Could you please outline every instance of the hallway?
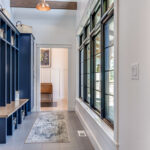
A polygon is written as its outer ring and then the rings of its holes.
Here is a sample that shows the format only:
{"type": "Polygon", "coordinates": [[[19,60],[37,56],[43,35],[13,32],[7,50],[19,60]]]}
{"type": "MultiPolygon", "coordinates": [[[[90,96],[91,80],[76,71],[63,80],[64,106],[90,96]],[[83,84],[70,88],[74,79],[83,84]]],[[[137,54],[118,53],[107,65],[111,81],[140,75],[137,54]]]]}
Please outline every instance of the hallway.
{"type": "Polygon", "coordinates": [[[83,128],[75,112],[64,112],[68,129],[69,139],[70,137],[70,142],[68,143],[39,143],[29,144],[25,144],[26,139],[36,119],[39,115],[41,113],[33,113],[25,119],[23,124],[20,127],[19,125],[19,129],[14,132],[14,136],[12,136],[8,137],[7,142],[8,143],[0,146],[0,150],[40,150],[94,150],[88,138],[89,137],[79,137],[77,131],[78,130],[83,130],[83,128]]]}
{"type": "Polygon", "coordinates": [[[150,0],[141,1],[139,0],[52,0],[0,0],[0,150],[150,150],[150,120],[147,116],[150,112],[150,95],[150,32],[150,0]]]}

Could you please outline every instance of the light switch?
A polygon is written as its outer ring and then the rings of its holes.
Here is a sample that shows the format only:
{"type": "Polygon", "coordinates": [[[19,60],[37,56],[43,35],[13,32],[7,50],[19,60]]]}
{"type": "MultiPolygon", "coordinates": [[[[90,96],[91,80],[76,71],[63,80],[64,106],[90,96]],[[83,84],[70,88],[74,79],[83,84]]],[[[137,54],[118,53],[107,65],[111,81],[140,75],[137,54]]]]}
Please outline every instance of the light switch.
{"type": "Polygon", "coordinates": [[[131,79],[134,80],[139,80],[139,64],[137,63],[133,64],[131,66],[131,79]]]}

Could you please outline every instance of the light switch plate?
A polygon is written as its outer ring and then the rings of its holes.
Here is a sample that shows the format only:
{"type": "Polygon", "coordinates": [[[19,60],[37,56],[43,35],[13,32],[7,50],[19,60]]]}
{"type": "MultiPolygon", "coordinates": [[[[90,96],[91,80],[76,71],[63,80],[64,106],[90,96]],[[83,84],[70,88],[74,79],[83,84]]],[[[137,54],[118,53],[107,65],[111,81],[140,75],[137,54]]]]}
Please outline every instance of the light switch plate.
{"type": "Polygon", "coordinates": [[[137,63],[133,64],[131,66],[131,79],[134,80],[139,80],[139,64],[137,63]]]}

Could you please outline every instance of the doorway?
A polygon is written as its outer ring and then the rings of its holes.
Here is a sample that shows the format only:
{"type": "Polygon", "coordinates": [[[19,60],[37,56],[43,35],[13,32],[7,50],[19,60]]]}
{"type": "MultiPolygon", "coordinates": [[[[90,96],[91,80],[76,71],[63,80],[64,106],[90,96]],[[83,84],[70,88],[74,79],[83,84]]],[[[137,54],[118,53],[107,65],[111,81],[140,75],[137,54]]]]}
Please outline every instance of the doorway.
{"type": "MultiPolygon", "coordinates": [[[[71,61],[70,58],[72,54],[72,45],[62,44],[36,44],[35,53],[36,54],[35,57],[35,64],[34,68],[35,72],[34,77],[35,82],[34,87],[35,87],[34,90],[35,88],[34,94],[35,92],[34,98],[35,96],[34,101],[34,107],[32,111],[34,112],[38,112],[41,111],[41,88],[40,84],[41,80],[40,73],[40,68],[41,64],[40,59],[40,49],[43,48],[54,48],[67,49],[68,54],[67,63],[68,61],[67,67],[68,65],[67,84],[66,82],[67,88],[67,109],[68,111],[72,111],[73,109],[73,105],[74,99],[70,98],[73,96],[69,93],[71,93],[71,84],[72,80],[71,75],[72,77],[72,73],[71,69],[73,69],[69,66],[71,66],[69,62],[71,61]]],[[[52,58],[52,55],[51,56],[52,58]]]]}
{"type": "MultiPolygon", "coordinates": [[[[34,107],[32,111],[37,112],[44,110],[45,111],[57,110],[56,111],[70,110],[71,106],[72,106],[69,100],[70,95],[68,94],[70,90],[69,80],[70,76],[68,64],[68,61],[71,49],[72,49],[71,45],[63,45],[59,44],[55,45],[51,44],[38,44],[36,45],[35,54],[35,64],[34,69],[36,73],[35,74],[34,78],[35,82],[34,87],[35,90],[34,107]],[[42,109],[41,106],[41,84],[42,82],[47,83],[52,83],[53,85],[53,102],[56,102],[57,102],[57,108],[55,103],[55,107],[50,107],[46,109],[42,109]],[[41,71],[41,48],[51,49],[50,60],[51,58],[50,66],[45,67],[45,71],[41,71]],[[49,77],[41,77],[41,76],[46,73],[49,77]],[[62,68],[61,66],[65,65],[65,68],[62,68]],[[62,62],[64,63],[59,63],[62,62]]],[[[44,100],[51,100],[51,95],[44,95],[44,100]]]]}
{"type": "Polygon", "coordinates": [[[40,101],[40,110],[43,111],[54,111],[52,110],[59,111],[67,111],[68,109],[68,49],[66,48],[46,48],[42,47],[44,48],[40,48],[40,88],[41,86],[40,93],[41,93],[40,96],[41,100],[40,101]]]}

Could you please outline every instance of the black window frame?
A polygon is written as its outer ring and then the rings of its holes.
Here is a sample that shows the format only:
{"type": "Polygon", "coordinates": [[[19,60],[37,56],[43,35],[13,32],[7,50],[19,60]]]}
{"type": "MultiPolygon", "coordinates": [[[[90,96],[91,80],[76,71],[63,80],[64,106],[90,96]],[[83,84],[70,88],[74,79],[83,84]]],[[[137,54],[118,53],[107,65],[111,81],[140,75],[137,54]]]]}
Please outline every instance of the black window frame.
{"type": "MultiPolygon", "coordinates": [[[[114,121],[110,120],[106,116],[105,111],[105,46],[104,48],[105,38],[104,36],[105,32],[104,27],[106,22],[112,17],[114,16],[114,2],[108,9],[107,0],[102,0],[100,4],[100,0],[96,5],[96,6],[90,15],[90,17],[84,27],[82,33],[81,31],[80,40],[80,46],[79,48],[80,52],[83,48],[84,52],[84,59],[85,61],[86,53],[86,47],[89,43],[90,47],[90,103],[88,103],[87,98],[87,88],[85,84],[87,83],[87,76],[85,77],[84,75],[84,88],[83,93],[84,93],[82,98],[85,103],[100,116],[100,118],[104,120],[111,128],[114,128],[114,121]],[[96,109],[94,105],[94,96],[95,94],[94,89],[95,79],[94,74],[94,70],[95,66],[94,65],[95,61],[94,51],[94,39],[97,34],[100,34],[100,45],[101,57],[100,61],[101,69],[101,77],[100,75],[101,81],[101,101],[100,110],[96,109]],[[96,23],[98,24],[94,24],[94,18],[99,9],[101,10],[101,15],[100,20],[96,23]],[[88,26],[90,26],[90,33],[87,37],[87,35],[86,31],[88,26]],[[81,44],[81,40],[82,38],[82,42],[81,44]],[[106,7],[106,8],[103,7],[107,6],[106,7]],[[84,37],[84,38],[81,37],[85,36],[84,37]]],[[[84,72],[86,72],[87,67],[87,63],[84,63],[84,72]]],[[[79,83],[79,93],[81,93],[81,87],[79,83]]],[[[81,83],[81,79],[80,74],[79,72],[79,82],[81,83]]],[[[81,68],[80,69],[81,66],[79,62],[79,64],[79,71],[81,68]]]]}
{"type": "Polygon", "coordinates": [[[90,33],[91,29],[90,24],[90,19],[89,19],[86,24],[85,27],[85,40],[88,40],[90,37],[90,33]],[[89,37],[87,33],[88,28],[90,28],[89,35],[89,37]]]}
{"type": "MultiPolygon", "coordinates": [[[[95,73],[96,75],[95,68],[95,59],[96,55],[97,55],[99,54],[95,54],[95,39],[99,34],[101,39],[101,31],[100,27],[99,29],[95,31],[92,35],[92,40],[93,50],[92,48],[93,53],[91,57],[91,58],[93,61],[92,68],[92,72],[91,73],[93,77],[93,81],[92,85],[93,83],[93,88],[91,89],[93,94],[92,99],[92,108],[98,113],[102,112],[101,111],[101,107],[100,110],[95,107],[95,101],[94,103],[95,99],[95,93],[97,90],[95,88],[95,73]]],[[[100,46],[100,50],[101,52],[101,48],[100,46]]],[[[101,65],[101,62],[100,63],[101,65]]],[[[101,76],[100,77],[101,79],[101,76]]]]}
{"type": "Polygon", "coordinates": [[[103,121],[106,121],[110,126],[114,127],[114,121],[113,121],[106,117],[106,111],[105,104],[106,100],[105,99],[106,91],[105,82],[106,84],[105,77],[106,73],[105,68],[105,44],[104,46],[105,40],[105,31],[104,27],[107,22],[112,19],[113,16],[114,18],[114,11],[111,11],[103,21],[102,24],[102,28],[103,32],[102,37],[103,39],[102,52],[103,50],[102,55],[103,55],[102,58],[103,58],[102,62],[103,66],[102,65],[102,70],[103,78],[102,76],[103,80],[101,81],[103,81],[102,85],[102,89],[104,89],[103,92],[103,96],[102,94],[103,99],[102,106],[101,106],[103,109],[103,113],[101,114],[101,118],[105,120],[103,121]]]}

